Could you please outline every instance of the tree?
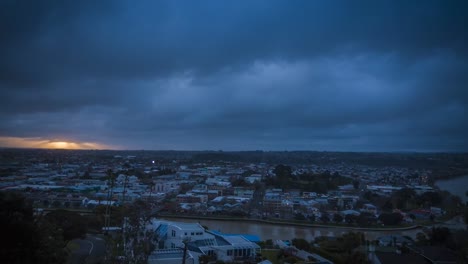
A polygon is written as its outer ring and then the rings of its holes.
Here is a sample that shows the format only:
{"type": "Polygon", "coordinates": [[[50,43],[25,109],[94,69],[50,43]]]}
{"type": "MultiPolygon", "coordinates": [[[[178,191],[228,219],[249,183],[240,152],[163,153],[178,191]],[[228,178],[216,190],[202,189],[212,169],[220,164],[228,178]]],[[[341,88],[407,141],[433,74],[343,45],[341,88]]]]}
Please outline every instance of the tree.
{"type": "Polygon", "coordinates": [[[67,252],[65,248],[66,244],[63,238],[63,234],[62,230],[52,223],[43,218],[37,220],[37,230],[38,246],[36,252],[37,263],[65,263],[67,259],[67,252]]]}
{"type": "Polygon", "coordinates": [[[416,235],[416,241],[417,245],[428,245],[429,243],[429,241],[424,233],[420,232],[419,231],[416,235]]]}
{"type": "Polygon", "coordinates": [[[273,172],[275,173],[278,185],[276,186],[279,187],[284,188],[288,187],[292,176],[292,170],[290,166],[288,166],[280,164],[276,166],[273,172]]]}
{"type": "Polygon", "coordinates": [[[199,263],[202,264],[207,264],[211,261],[211,257],[208,255],[200,255],[199,258],[199,263]]]}
{"type": "Polygon", "coordinates": [[[125,212],[125,216],[120,224],[124,227],[123,232],[123,239],[128,242],[127,244],[133,245],[133,247],[130,251],[133,256],[134,260],[138,263],[148,263],[148,258],[151,252],[155,247],[151,238],[152,236],[150,232],[146,230],[146,225],[151,218],[151,207],[146,201],[142,200],[137,200],[132,204],[126,206],[124,210],[125,212]]]}
{"type": "Polygon", "coordinates": [[[342,249],[349,253],[350,252],[354,249],[362,244],[364,244],[364,234],[360,232],[354,233],[356,232],[350,232],[346,233],[341,237],[342,241],[342,249]]]}
{"type": "Polygon", "coordinates": [[[365,226],[371,224],[374,220],[375,222],[375,216],[367,212],[362,212],[357,218],[356,222],[357,222],[359,226],[365,226]]]}
{"type": "Polygon", "coordinates": [[[431,206],[435,206],[439,205],[442,201],[442,197],[440,193],[438,192],[426,192],[416,197],[416,199],[420,206],[427,207],[431,206]]]}
{"type": "Polygon", "coordinates": [[[24,198],[18,194],[6,192],[0,192],[0,228],[2,228],[0,256],[2,263],[66,263],[66,253],[64,250],[64,245],[59,228],[41,218],[38,219],[34,217],[32,207],[30,203],[26,202],[24,198]]]}
{"type": "Polygon", "coordinates": [[[466,254],[468,251],[468,230],[464,230],[458,229],[460,230],[453,230],[452,233],[452,237],[453,245],[451,245],[451,249],[452,249],[457,252],[457,254],[459,257],[459,262],[457,263],[468,263],[468,254],[466,254]]]}
{"type": "Polygon", "coordinates": [[[379,216],[379,220],[385,225],[398,225],[402,222],[403,218],[401,214],[399,213],[383,213],[379,216]]]}
{"type": "Polygon", "coordinates": [[[363,196],[367,201],[372,201],[373,193],[370,191],[366,191],[363,196]]]}
{"type": "Polygon", "coordinates": [[[91,179],[90,174],[90,169],[89,169],[86,171],[85,172],[82,177],[82,179],[91,179]]]}
{"type": "Polygon", "coordinates": [[[330,221],[329,217],[327,213],[322,213],[320,219],[322,222],[327,223],[330,221]]]}
{"type": "Polygon", "coordinates": [[[6,193],[0,192],[0,227],[3,228],[1,239],[2,250],[0,251],[2,262],[7,263],[22,263],[33,262],[33,258],[36,248],[34,241],[30,238],[35,237],[36,228],[34,223],[33,212],[31,205],[25,202],[24,198],[14,193],[6,193]]]}
{"type": "Polygon", "coordinates": [[[287,263],[291,263],[293,264],[298,262],[298,259],[296,257],[292,256],[289,256],[283,260],[285,261],[283,262],[287,263]]]}
{"type": "Polygon", "coordinates": [[[387,200],[383,206],[382,209],[385,211],[392,211],[393,207],[393,205],[390,200],[387,200]]]}
{"type": "Polygon", "coordinates": [[[464,218],[465,224],[468,224],[468,208],[465,208],[464,213],[464,218]]]}
{"type": "Polygon", "coordinates": [[[87,231],[87,227],[86,222],[83,216],[78,213],[72,211],[62,210],[56,210],[47,214],[45,217],[49,222],[60,228],[63,232],[63,239],[67,242],[73,239],[78,238],[83,238],[87,231]]]}
{"type": "Polygon", "coordinates": [[[341,223],[343,221],[343,217],[340,215],[341,214],[335,213],[333,217],[333,221],[337,223],[341,223]]]}
{"type": "Polygon", "coordinates": [[[413,208],[417,205],[414,202],[415,198],[417,195],[415,191],[413,189],[409,188],[404,188],[402,189],[397,191],[392,195],[391,199],[396,208],[405,209],[407,210],[413,208]]]}
{"type": "Polygon", "coordinates": [[[305,218],[303,214],[301,213],[296,213],[294,218],[296,219],[294,220],[299,220],[300,221],[305,220],[305,218]]]}
{"type": "Polygon", "coordinates": [[[345,258],[345,263],[352,264],[366,264],[371,263],[370,261],[364,253],[356,251],[357,252],[353,252],[351,255],[347,255],[346,260],[345,258]]]}
{"type": "Polygon", "coordinates": [[[292,245],[301,250],[309,251],[310,249],[310,243],[304,239],[300,238],[295,238],[291,240],[292,244],[292,245]]]}
{"type": "Polygon", "coordinates": [[[345,219],[346,223],[351,224],[356,222],[357,220],[357,216],[352,214],[347,214],[345,217],[345,219]]]}
{"type": "Polygon", "coordinates": [[[309,219],[311,222],[315,222],[316,221],[316,217],[315,214],[311,214],[309,217],[309,219]]]}
{"type": "Polygon", "coordinates": [[[429,237],[430,237],[430,243],[433,245],[445,245],[451,240],[452,236],[450,229],[449,229],[446,227],[433,227],[431,230],[429,237]]]}
{"type": "Polygon", "coordinates": [[[355,188],[356,190],[359,189],[360,183],[358,180],[354,180],[353,183],[354,190],[355,188]]]}

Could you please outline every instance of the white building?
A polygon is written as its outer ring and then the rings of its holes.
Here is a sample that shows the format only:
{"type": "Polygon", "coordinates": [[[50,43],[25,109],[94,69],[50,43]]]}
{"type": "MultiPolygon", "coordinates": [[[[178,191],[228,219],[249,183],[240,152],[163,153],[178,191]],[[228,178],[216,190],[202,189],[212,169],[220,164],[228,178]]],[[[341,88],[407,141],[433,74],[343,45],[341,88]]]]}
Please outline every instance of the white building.
{"type": "MultiPolygon", "coordinates": [[[[168,249],[164,250],[158,250],[153,252],[148,258],[148,264],[161,264],[159,263],[168,264],[178,264],[182,263],[182,261],[184,254],[184,250],[182,249],[168,249]]],[[[190,252],[186,252],[186,259],[185,263],[188,264],[193,264],[198,263],[198,258],[196,262],[194,257],[190,252]]]]}
{"type": "Polygon", "coordinates": [[[262,178],[262,175],[260,174],[253,174],[244,178],[245,182],[252,184],[254,184],[256,182],[261,182],[262,178]]]}
{"type": "Polygon", "coordinates": [[[170,256],[177,259],[175,251],[183,249],[186,246],[192,262],[186,262],[197,264],[199,256],[204,255],[210,256],[215,260],[228,261],[254,259],[260,248],[257,244],[250,241],[241,235],[230,235],[228,236],[205,230],[199,223],[189,223],[166,221],[158,220],[154,220],[151,227],[155,233],[156,249],[152,254],[154,260],[157,259],[157,263],[172,263],[174,262],[165,261],[160,257],[162,253],[170,249],[174,251],[170,256]]]}

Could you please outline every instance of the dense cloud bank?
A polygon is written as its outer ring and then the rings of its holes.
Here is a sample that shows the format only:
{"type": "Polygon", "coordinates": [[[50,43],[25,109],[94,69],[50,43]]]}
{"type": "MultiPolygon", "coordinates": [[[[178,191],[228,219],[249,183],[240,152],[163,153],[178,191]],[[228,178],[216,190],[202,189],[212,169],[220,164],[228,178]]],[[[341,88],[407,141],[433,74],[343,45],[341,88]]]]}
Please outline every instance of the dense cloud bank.
{"type": "Polygon", "coordinates": [[[3,1],[0,6],[0,137],[34,138],[99,143],[133,149],[289,149],[379,151],[415,150],[420,151],[466,151],[468,147],[468,125],[467,4],[463,1],[293,1],[3,1]]]}

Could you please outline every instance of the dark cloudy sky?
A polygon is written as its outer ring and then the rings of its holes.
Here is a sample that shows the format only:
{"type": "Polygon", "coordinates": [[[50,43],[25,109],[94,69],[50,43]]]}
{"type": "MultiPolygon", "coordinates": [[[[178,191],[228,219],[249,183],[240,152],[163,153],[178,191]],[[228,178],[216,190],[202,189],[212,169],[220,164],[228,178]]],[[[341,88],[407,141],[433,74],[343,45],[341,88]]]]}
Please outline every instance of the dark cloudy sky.
{"type": "Polygon", "coordinates": [[[406,1],[276,1],[272,0],[258,1],[126,1],[120,0],[98,1],[42,1],[2,0],[0,7],[0,146],[34,146],[34,142],[63,141],[127,149],[319,150],[362,151],[468,151],[468,1],[406,1]]]}

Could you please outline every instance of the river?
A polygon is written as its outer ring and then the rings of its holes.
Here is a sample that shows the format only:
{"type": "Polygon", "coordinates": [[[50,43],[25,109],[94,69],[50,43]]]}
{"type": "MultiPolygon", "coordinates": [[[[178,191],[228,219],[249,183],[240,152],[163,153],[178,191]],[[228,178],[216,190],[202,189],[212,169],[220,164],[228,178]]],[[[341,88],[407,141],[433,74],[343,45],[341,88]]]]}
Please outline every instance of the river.
{"type": "MultiPolygon", "coordinates": [[[[302,227],[278,225],[252,222],[227,221],[198,219],[167,219],[172,221],[189,222],[197,222],[204,226],[206,226],[210,229],[220,231],[224,233],[239,234],[246,234],[257,235],[262,240],[272,239],[275,240],[290,240],[294,238],[302,238],[310,241],[319,236],[329,236],[336,237],[353,230],[340,228],[310,227],[302,227]]],[[[367,240],[374,240],[381,236],[393,234],[396,235],[403,235],[415,238],[417,233],[423,231],[419,228],[401,231],[370,231],[354,230],[355,232],[363,232],[367,240]]]]}
{"type": "Polygon", "coordinates": [[[468,190],[468,175],[464,175],[466,176],[462,176],[454,178],[442,180],[437,180],[434,184],[442,190],[450,191],[449,192],[460,197],[464,202],[468,202],[468,196],[467,198],[466,193],[468,190]]]}

